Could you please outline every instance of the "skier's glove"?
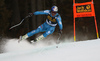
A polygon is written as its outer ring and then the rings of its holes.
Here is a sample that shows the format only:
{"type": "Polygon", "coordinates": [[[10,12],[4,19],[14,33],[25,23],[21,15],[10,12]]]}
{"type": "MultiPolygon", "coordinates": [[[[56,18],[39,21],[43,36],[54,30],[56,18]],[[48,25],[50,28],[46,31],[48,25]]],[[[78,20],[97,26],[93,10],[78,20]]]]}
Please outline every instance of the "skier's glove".
{"type": "Polygon", "coordinates": [[[28,17],[34,16],[33,15],[33,13],[29,13],[28,17]]]}
{"type": "Polygon", "coordinates": [[[58,33],[61,34],[62,34],[62,30],[59,29],[58,33]]]}

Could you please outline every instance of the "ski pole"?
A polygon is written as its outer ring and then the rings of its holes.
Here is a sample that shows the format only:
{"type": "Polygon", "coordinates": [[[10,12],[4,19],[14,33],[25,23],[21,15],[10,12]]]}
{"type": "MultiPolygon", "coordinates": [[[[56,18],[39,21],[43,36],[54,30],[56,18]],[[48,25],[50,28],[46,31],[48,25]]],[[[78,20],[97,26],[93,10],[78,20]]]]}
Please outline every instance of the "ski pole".
{"type": "Polygon", "coordinates": [[[57,40],[57,44],[61,43],[60,42],[61,34],[59,32],[59,36],[57,40]]]}
{"type": "MultiPolygon", "coordinates": [[[[57,41],[56,44],[59,44],[60,42],[61,34],[59,32],[59,36],[57,41]]],[[[58,45],[56,45],[56,48],[58,48],[58,45]]]]}
{"type": "MultiPolygon", "coordinates": [[[[27,16],[23,19],[22,20],[21,22],[9,28],[9,30],[14,28],[22,24],[25,19],[32,16],[33,15],[29,15],[27,16]]],[[[29,14],[30,14],[30,13],[29,12],[29,14]]]]}

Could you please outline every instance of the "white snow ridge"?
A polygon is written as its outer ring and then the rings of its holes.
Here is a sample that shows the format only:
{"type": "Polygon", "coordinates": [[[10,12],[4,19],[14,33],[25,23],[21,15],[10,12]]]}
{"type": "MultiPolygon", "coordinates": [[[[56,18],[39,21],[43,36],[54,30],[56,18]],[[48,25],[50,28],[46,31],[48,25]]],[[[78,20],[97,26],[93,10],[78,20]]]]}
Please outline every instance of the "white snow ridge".
{"type": "Polygon", "coordinates": [[[24,41],[19,44],[18,45],[16,41],[12,42],[8,42],[10,43],[6,44],[5,49],[7,49],[7,52],[5,53],[0,54],[0,61],[100,61],[100,39],[96,39],[94,40],[90,40],[78,42],[74,42],[66,43],[68,42],[64,43],[61,43],[57,45],[53,45],[40,47],[41,46],[43,45],[38,45],[40,46],[36,48],[35,47],[35,46],[28,43],[24,41]],[[12,47],[15,48],[15,52],[14,49],[11,50],[12,47]],[[21,48],[16,48],[19,46],[21,48]],[[55,47],[58,46],[58,48],[55,47]],[[22,49],[23,47],[23,51],[22,49]],[[21,50],[18,50],[19,49],[21,50]]]}

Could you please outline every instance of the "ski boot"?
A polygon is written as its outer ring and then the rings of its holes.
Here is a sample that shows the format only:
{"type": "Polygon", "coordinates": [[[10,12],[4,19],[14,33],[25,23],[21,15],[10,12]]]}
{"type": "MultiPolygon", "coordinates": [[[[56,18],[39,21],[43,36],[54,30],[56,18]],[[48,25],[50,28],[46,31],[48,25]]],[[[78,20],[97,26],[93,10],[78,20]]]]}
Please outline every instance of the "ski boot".
{"type": "Polygon", "coordinates": [[[23,40],[27,39],[28,37],[27,33],[26,35],[22,36],[21,35],[18,41],[18,43],[23,40]]]}
{"type": "Polygon", "coordinates": [[[45,38],[42,34],[41,36],[37,37],[35,40],[29,41],[32,43],[39,41],[45,38]]]}

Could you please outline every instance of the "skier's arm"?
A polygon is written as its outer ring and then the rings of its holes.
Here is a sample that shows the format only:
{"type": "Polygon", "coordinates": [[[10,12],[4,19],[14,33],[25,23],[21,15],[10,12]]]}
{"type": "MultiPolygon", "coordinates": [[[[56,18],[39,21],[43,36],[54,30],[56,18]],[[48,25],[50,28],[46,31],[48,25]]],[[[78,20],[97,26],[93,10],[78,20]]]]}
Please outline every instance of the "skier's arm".
{"type": "Polygon", "coordinates": [[[45,14],[46,16],[49,12],[49,10],[45,10],[43,11],[37,11],[32,14],[37,15],[41,15],[45,14]]]}
{"type": "Polygon", "coordinates": [[[60,16],[59,16],[56,18],[59,26],[59,29],[62,30],[63,29],[62,20],[60,16]]]}

